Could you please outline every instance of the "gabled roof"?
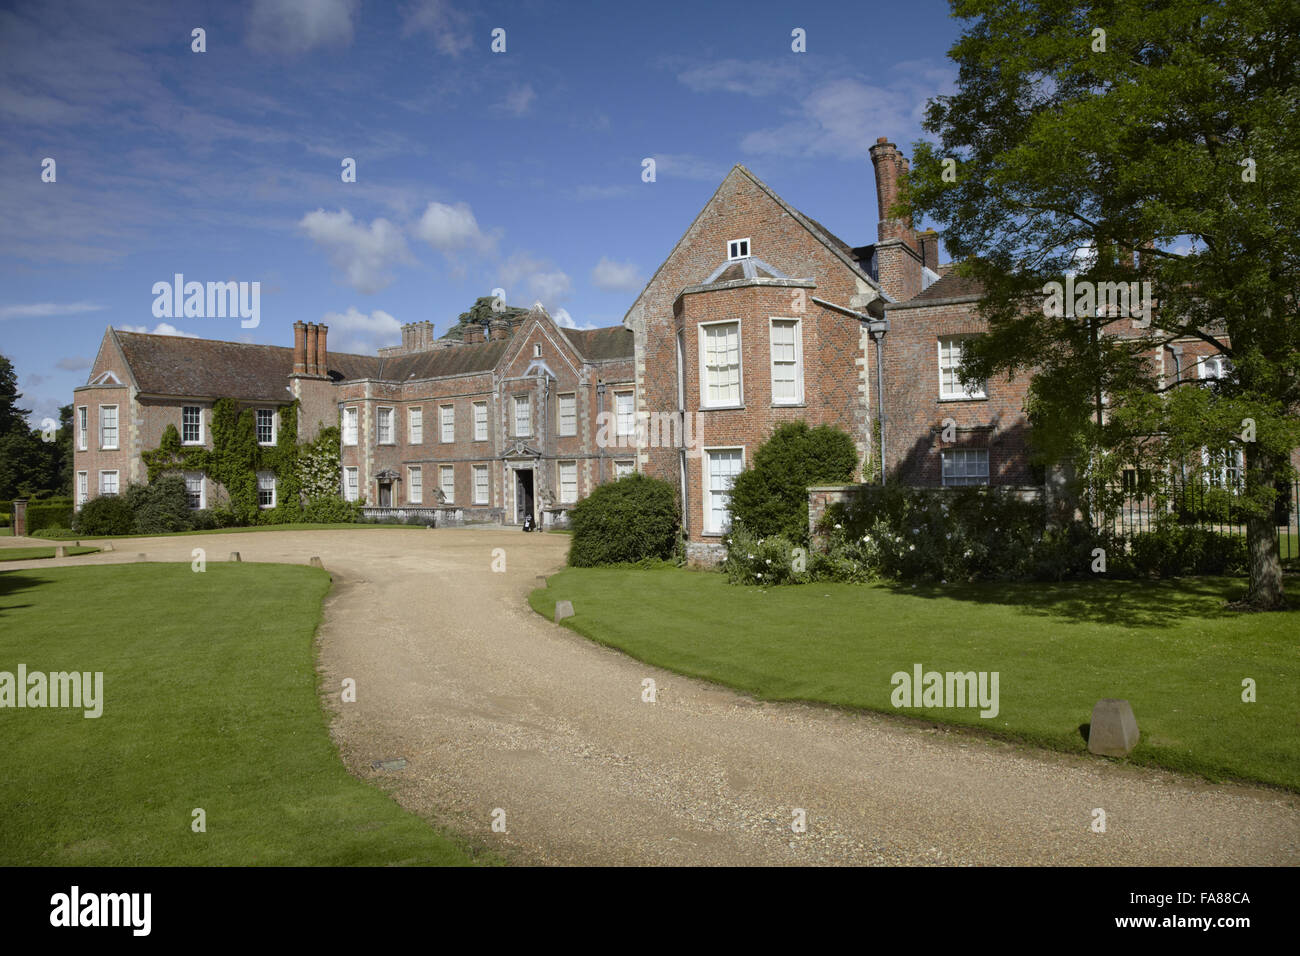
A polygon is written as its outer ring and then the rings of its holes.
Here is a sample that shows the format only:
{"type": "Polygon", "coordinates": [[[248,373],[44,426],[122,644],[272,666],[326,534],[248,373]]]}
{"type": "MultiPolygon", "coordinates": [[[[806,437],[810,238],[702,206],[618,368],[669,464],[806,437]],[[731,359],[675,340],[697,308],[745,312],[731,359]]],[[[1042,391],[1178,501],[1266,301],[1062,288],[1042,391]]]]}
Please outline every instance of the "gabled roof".
{"type": "Polygon", "coordinates": [[[410,379],[421,379],[477,373],[494,370],[509,344],[508,338],[496,341],[454,346],[396,356],[383,359],[372,377],[380,380],[400,382],[410,379]]]}
{"type": "Polygon", "coordinates": [[[565,329],[563,331],[573,345],[586,360],[594,362],[621,359],[629,359],[634,357],[634,337],[631,331],[621,326],[615,326],[587,330],[565,329]]]}

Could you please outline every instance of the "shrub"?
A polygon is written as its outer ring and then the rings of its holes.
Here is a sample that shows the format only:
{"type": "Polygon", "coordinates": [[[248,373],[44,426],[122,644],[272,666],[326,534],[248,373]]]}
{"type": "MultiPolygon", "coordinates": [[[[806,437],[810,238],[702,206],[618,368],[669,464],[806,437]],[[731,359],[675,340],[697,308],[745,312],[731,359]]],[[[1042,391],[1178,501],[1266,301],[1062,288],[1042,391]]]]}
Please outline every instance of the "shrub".
{"type": "Polygon", "coordinates": [[[86,502],[76,514],[74,518],[74,529],[82,535],[91,536],[132,534],[134,529],[134,514],[125,497],[118,495],[102,495],[86,502]]]}
{"type": "Polygon", "coordinates": [[[1196,527],[1181,526],[1172,522],[1162,522],[1155,529],[1135,535],[1132,542],[1132,565],[1137,574],[1165,578],[1191,575],[1244,573],[1248,567],[1248,552],[1243,538],[1196,527]]]}
{"type": "Polygon", "coordinates": [[[756,452],[752,464],[735,478],[731,492],[730,505],[733,522],[764,538],[780,536],[802,545],[808,542],[807,488],[811,485],[852,481],[858,465],[857,449],[850,435],[830,426],[809,427],[805,421],[782,424],[756,452]]]}
{"type": "Polygon", "coordinates": [[[742,525],[735,524],[723,542],[727,545],[727,554],[721,566],[731,583],[767,585],[805,582],[810,579],[807,548],[795,545],[788,539],[779,535],[760,539],[742,525]]]}
{"type": "Polygon", "coordinates": [[[600,485],[573,509],[570,516],[573,532],[568,558],[569,565],[580,567],[673,558],[677,546],[679,518],[675,489],[669,482],[635,473],[618,480],[600,485]]]}
{"type": "Polygon", "coordinates": [[[27,530],[29,534],[33,532],[47,528],[69,528],[72,522],[73,508],[71,502],[64,503],[55,501],[31,504],[27,507],[26,518],[27,530]]]}
{"type": "Polygon", "coordinates": [[[127,490],[125,498],[134,515],[134,532],[138,534],[158,534],[185,531],[192,529],[193,518],[184,480],[179,474],[163,474],[149,485],[131,485],[127,490]]]}
{"type": "Polygon", "coordinates": [[[361,501],[350,502],[337,495],[323,495],[308,500],[301,513],[301,520],[308,523],[355,523],[361,521],[361,501]]]}

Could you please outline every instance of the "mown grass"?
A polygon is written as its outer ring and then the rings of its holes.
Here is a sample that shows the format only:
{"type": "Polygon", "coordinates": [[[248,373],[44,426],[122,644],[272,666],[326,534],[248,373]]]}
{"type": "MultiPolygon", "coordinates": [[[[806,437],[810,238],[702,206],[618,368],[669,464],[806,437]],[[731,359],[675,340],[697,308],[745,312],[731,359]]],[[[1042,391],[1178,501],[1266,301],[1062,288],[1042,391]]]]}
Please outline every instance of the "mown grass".
{"type": "Polygon", "coordinates": [[[330,577],[318,568],[267,564],[210,564],[204,573],[192,573],[189,564],[142,564],[0,571],[0,671],[103,671],[103,716],[88,720],[80,709],[0,709],[0,865],[318,865],[465,864],[477,854],[400,807],[383,791],[348,774],[331,739],[317,689],[313,641],[330,577]],[[206,833],[191,831],[193,809],[206,811],[206,833]]]}
{"type": "MultiPolygon", "coordinates": [[[[55,547],[41,547],[24,547],[4,548],[0,549],[0,562],[28,560],[51,558],[55,557],[55,547]]],[[[67,556],[74,556],[98,552],[100,549],[96,547],[80,546],[66,546],[66,552],[67,556]]]]}
{"type": "Polygon", "coordinates": [[[1097,700],[1113,696],[1130,700],[1141,730],[1141,742],[1127,760],[1222,779],[1239,778],[1300,790],[1300,611],[1245,615],[1225,609],[1224,602],[1242,596],[1243,581],[1207,577],[1169,582],[1093,581],[1047,584],[916,586],[814,584],[763,589],[729,585],[721,574],[680,569],[570,568],[549,577],[549,586],[531,592],[530,605],[550,620],[556,600],[571,599],[577,614],[563,623],[583,635],[654,665],[728,685],[763,699],[811,701],[922,718],[1065,751],[1086,752],[1084,729],[1097,700]],[[976,709],[894,708],[892,674],[911,671],[918,662],[928,671],[999,671],[999,714],[985,720],[976,709]],[[1242,702],[1245,678],[1256,683],[1256,703],[1242,702]]]}

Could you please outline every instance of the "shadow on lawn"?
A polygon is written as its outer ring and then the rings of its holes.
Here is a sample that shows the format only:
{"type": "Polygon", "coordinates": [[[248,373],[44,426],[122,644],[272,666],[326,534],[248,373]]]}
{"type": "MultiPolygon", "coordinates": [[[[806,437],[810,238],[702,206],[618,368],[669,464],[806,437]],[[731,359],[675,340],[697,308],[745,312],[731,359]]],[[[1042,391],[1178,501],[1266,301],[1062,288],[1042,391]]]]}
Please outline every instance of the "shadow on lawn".
{"type": "Polygon", "coordinates": [[[18,609],[31,606],[22,604],[8,604],[3,601],[11,594],[49,583],[50,579],[29,570],[18,570],[6,571],[0,570],[0,616],[18,609]]]}
{"type": "Polygon", "coordinates": [[[1190,578],[1158,582],[1135,580],[1087,581],[1003,584],[993,583],[960,585],[908,584],[888,585],[894,592],[924,598],[938,598],[1020,608],[1027,613],[1077,623],[1101,624],[1132,628],[1161,627],[1196,618],[1205,619],[1236,616],[1223,605],[1244,595],[1245,582],[1230,578],[1190,578]]]}

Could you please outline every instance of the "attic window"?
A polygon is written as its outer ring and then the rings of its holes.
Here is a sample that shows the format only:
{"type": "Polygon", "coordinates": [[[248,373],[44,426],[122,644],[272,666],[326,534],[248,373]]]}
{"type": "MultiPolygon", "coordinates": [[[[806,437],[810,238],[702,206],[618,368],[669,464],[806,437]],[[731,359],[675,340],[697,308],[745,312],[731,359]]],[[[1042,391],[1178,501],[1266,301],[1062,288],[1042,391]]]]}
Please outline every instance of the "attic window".
{"type": "Polygon", "coordinates": [[[728,243],[728,260],[736,260],[746,258],[750,256],[750,238],[730,240],[728,243]]]}
{"type": "Polygon", "coordinates": [[[534,343],[534,357],[540,358],[542,354],[542,345],[539,343],[534,343]]]}

